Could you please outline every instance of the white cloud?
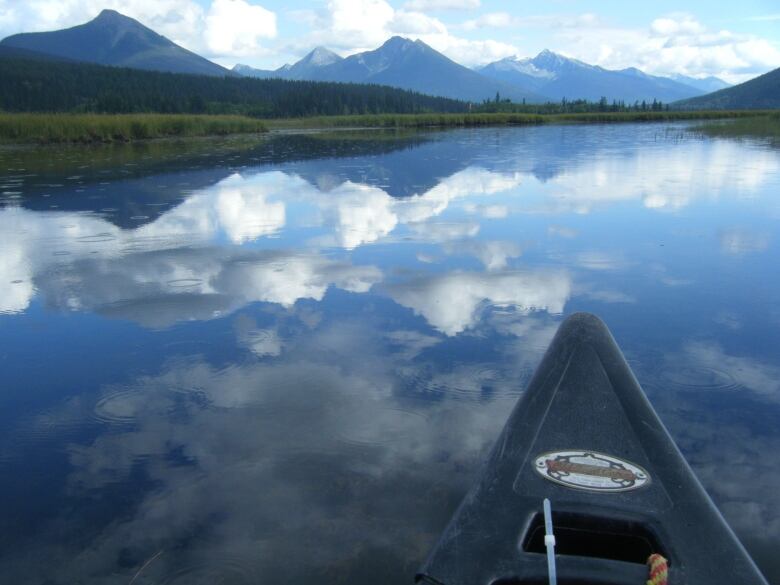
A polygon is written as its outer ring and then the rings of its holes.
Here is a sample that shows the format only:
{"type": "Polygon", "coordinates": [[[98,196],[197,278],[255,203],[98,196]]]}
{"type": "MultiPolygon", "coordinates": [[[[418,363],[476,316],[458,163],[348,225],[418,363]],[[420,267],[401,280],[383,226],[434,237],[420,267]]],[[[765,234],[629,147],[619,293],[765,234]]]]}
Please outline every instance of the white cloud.
{"type": "Polygon", "coordinates": [[[506,218],[509,214],[509,208],[504,205],[479,205],[470,203],[463,206],[464,211],[471,214],[477,214],[487,219],[499,219],[506,218]]]}
{"type": "Polygon", "coordinates": [[[515,45],[495,40],[473,40],[455,36],[449,33],[440,33],[429,35],[422,35],[421,39],[439,52],[443,53],[458,63],[468,66],[477,66],[517,54],[518,50],[515,45]]]}
{"type": "Polygon", "coordinates": [[[139,228],[136,235],[141,238],[160,236],[169,238],[178,235],[186,235],[207,241],[223,233],[234,243],[243,243],[276,233],[285,226],[286,220],[285,204],[281,201],[285,186],[308,185],[300,179],[290,177],[280,172],[271,172],[256,177],[249,183],[241,175],[235,174],[221,181],[213,187],[190,197],[177,207],[167,212],[158,219],[139,228]]]}
{"type": "Polygon", "coordinates": [[[741,228],[729,228],[731,229],[722,230],[719,234],[721,249],[725,254],[740,256],[748,253],[765,251],[768,248],[771,238],[769,233],[741,228]]]}
{"type": "Polygon", "coordinates": [[[586,165],[570,167],[546,182],[545,187],[550,192],[542,208],[560,212],[566,210],[584,214],[599,206],[625,201],[636,200],[649,209],[672,212],[688,205],[695,200],[715,197],[719,193],[731,193],[738,197],[751,198],[764,183],[780,169],[780,161],[774,152],[756,149],[750,153],[750,165],[744,164],[743,146],[727,140],[708,142],[692,142],[677,149],[643,149],[626,156],[604,152],[589,161],[586,165]],[[699,168],[709,169],[705,177],[696,173],[699,168]]]}
{"type": "Polygon", "coordinates": [[[442,222],[435,221],[431,222],[414,223],[410,226],[411,230],[414,234],[414,238],[416,242],[436,243],[443,244],[452,241],[475,237],[479,233],[480,227],[479,223],[467,222],[442,222]]]}
{"type": "Polygon", "coordinates": [[[443,338],[423,334],[419,332],[411,330],[395,330],[385,334],[385,336],[398,350],[392,352],[400,355],[406,359],[412,359],[428,348],[438,344],[443,338]]]}
{"type": "Polygon", "coordinates": [[[423,37],[427,35],[447,35],[447,28],[441,21],[419,12],[401,11],[397,11],[394,16],[390,26],[395,34],[423,37]]]}
{"type": "Polygon", "coordinates": [[[666,37],[677,35],[684,35],[701,34],[705,32],[705,27],[691,16],[686,14],[679,15],[656,19],[651,23],[650,28],[651,32],[657,36],[666,37]]]}
{"type": "Polygon", "coordinates": [[[234,243],[240,243],[254,240],[262,236],[273,234],[282,228],[285,224],[285,204],[280,201],[268,201],[263,191],[248,191],[230,186],[230,179],[224,187],[220,188],[215,207],[219,220],[225,231],[234,243]]]}
{"type": "Polygon", "coordinates": [[[318,24],[316,31],[312,37],[318,41],[312,44],[324,44],[348,50],[356,51],[374,48],[388,38],[388,28],[394,17],[395,12],[389,4],[383,0],[331,0],[327,5],[327,12],[318,24]]]}
{"type": "Polygon", "coordinates": [[[0,255],[0,313],[14,313],[24,311],[29,305],[35,293],[32,279],[34,275],[27,256],[27,251],[25,243],[26,238],[18,238],[19,234],[14,232],[18,229],[18,223],[21,213],[16,210],[12,209],[0,212],[0,248],[4,251],[0,255]]]}
{"type": "Polygon", "coordinates": [[[518,186],[521,182],[523,177],[520,173],[495,173],[479,167],[469,167],[444,179],[428,191],[405,200],[398,205],[400,219],[405,222],[420,222],[442,213],[453,200],[474,195],[490,195],[508,191],[518,186]]]}
{"type": "Polygon", "coordinates": [[[27,308],[37,290],[33,283],[40,272],[60,262],[68,262],[88,252],[84,250],[83,239],[99,234],[105,239],[100,243],[106,257],[114,257],[117,252],[116,239],[121,230],[102,219],[83,215],[78,216],[59,213],[42,214],[15,207],[8,207],[0,210],[0,249],[4,250],[0,258],[0,312],[20,312],[27,308]]]}
{"type": "Polygon", "coordinates": [[[712,31],[690,14],[674,13],[653,20],[647,28],[624,28],[600,24],[590,27],[572,29],[562,28],[555,31],[556,40],[563,51],[587,62],[613,68],[637,67],[649,73],[663,75],[676,73],[695,76],[715,75],[733,83],[739,82],[780,65],[780,51],[776,45],[766,39],[747,34],[739,34],[726,30],[712,31]]]}
{"type": "MultiPolygon", "coordinates": [[[[213,244],[223,238],[240,245],[274,234],[286,224],[285,204],[276,198],[283,192],[313,192],[313,187],[302,179],[279,172],[261,173],[248,180],[236,174],[190,197],[151,222],[129,231],[120,229],[101,217],[59,212],[34,212],[15,207],[0,209],[0,245],[5,251],[0,260],[0,312],[25,311],[38,287],[48,303],[64,310],[102,311],[157,328],[182,320],[211,318],[257,300],[290,307],[301,298],[322,299],[330,285],[354,292],[365,292],[383,276],[374,266],[356,267],[311,253],[292,253],[234,248],[231,252],[213,244]],[[96,255],[84,244],[98,237],[101,245],[96,255]]],[[[363,236],[351,236],[349,228],[366,219],[356,206],[346,205],[337,229],[346,230],[344,246],[357,245],[363,236]]]]}
{"type": "Polygon", "coordinates": [[[504,308],[511,308],[520,313],[529,313],[539,310],[555,313],[561,313],[571,293],[571,282],[569,276],[562,272],[498,272],[486,273],[464,272],[452,272],[438,276],[426,277],[413,281],[388,287],[389,294],[396,302],[409,308],[426,319],[429,324],[449,336],[453,336],[475,325],[479,319],[480,308],[486,305],[504,308]]]}
{"type": "Polygon", "coordinates": [[[260,6],[250,4],[242,0],[213,0],[205,19],[205,40],[212,53],[220,55],[251,55],[258,51],[260,39],[276,37],[276,14],[260,6]]]}
{"type": "Polygon", "coordinates": [[[453,254],[464,254],[472,256],[478,259],[485,267],[489,271],[503,270],[507,265],[509,260],[521,256],[522,250],[518,244],[508,241],[480,241],[469,239],[458,242],[446,244],[444,248],[446,252],[453,254]]]}
{"type": "Polygon", "coordinates": [[[551,236],[555,236],[564,238],[569,239],[575,238],[579,234],[578,230],[566,226],[554,225],[550,225],[547,229],[547,233],[551,236]]]}
{"type": "Polygon", "coordinates": [[[450,10],[468,10],[478,8],[481,4],[480,0],[410,0],[404,4],[405,8],[410,10],[425,11],[450,10]]]}
{"type": "Polygon", "coordinates": [[[581,267],[591,270],[618,270],[624,268],[627,264],[626,260],[618,253],[592,250],[582,252],[577,255],[576,262],[581,267]]]}
{"type": "Polygon", "coordinates": [[[347,181],[329,193],[328,197],[323,201],[324,205],[334,217],[332,221],[334,225],[337,245],[347,249],[353,249],[362,244],[373,242],[389,234],[398,225],[398,218],[393,209],[394,201],[388,194],[380,189],[347,181]]]}
{"type": "Polygon", "coordinates": [[[464,30],[472,30],[482,28],[505,28],[517,23],[517,19],[513,16],[506,12],[495,12],[481,15],[475,19],[471,19],[463,23],[461,26],[464,30]]]}
{"type": "Polygon", "coordinates": [[[331,285],[352,292],[365,292],[381,279],[381,272],[373,266],[355,267],[330,260],[321,256],[286,253],[275,256],[251,258],[225,266],[217,278],[216,284],[223,290],[247,303],[258,301],[276,303],[289,308],[300,299],[308,298],[319,301],[331,285]]]}
{"type": "Polygon", "coordinates": [[[602,21],[595,13],[569,14],[551,14],[520,16],[511,14],[505,11],[485,13],[477,17],[465,21],[453,27],[458,29],[467,30],[494,28],[504,28],[511,27],[519,29],[523,28],[530,29],[550,29],[554,31],[567,28],[580,30],[600,26],[602,21]]]}
{"type": "MultiPolygon", "coordinates": [[[[443,222],[434,220],[447,209],[454,200],[467,197],[496,194],[510,189],[519,184],[521,175],[517,173],[504,174],[491,172],[478,167],[469,167],[441,181],[429,190],[408,198],[396,199],[381,189],[347,181],[328,191],[326,198],[310,185],[297,178],[286,179],[295,183],[295,190],[301,197],[314,203],[321,211],[325,223],[333,228],[333,233],[316,240],[321,245],[333,245],[349,249],[380,240],[391,233],[400,225],[407,225],[417,241],[441,243],[475,236],[479,230],[479,224],[474,222],[443,222]]],[[[504,217],[506,209],[501,206],[487,206],[479,210],[487,217],[504,217]]],[[[254,179],[247,179],[250,187],[254,179]]]]}

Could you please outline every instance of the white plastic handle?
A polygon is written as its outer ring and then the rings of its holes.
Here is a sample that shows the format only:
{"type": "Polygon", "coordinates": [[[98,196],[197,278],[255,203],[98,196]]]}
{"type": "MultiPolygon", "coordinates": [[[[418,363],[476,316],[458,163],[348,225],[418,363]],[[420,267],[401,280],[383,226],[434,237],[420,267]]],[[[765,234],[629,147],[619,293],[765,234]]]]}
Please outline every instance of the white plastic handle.
{"type": "Polygon", "coordinates": [[[557,585],[557,578],[554,551],[555,543],[555,538],[553,531],[551,507],[549,499],[545,498],[543,501],[543,506],[545,526],[545,536],[544,540],[547,556],[548,572],[550,585],[557,585]]]}

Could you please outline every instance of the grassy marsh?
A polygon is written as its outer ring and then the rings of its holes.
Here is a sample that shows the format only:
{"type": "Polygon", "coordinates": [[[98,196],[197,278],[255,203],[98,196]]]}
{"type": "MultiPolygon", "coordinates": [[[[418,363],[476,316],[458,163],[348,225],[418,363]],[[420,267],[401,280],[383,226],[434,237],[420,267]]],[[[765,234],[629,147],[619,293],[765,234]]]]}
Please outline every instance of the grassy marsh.
{"type": "Polygon", "coordinates": [[[265,124],[259,120],[241,116],[219,115],[141,114],[18,114],[0,113],[0,142],[53,144],[58,143],[99,143],[126,142],[153,138],[210,136],[246,133],[258,133],[267,131],[265,124]]]}

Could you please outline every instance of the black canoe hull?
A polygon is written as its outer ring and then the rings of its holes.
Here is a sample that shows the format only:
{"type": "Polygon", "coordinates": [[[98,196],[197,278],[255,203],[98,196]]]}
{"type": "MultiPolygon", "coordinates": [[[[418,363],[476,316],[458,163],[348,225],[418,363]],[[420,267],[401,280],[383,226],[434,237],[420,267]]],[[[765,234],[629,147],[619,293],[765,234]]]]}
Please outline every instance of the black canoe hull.
{"type": "Polygon", "coordinates": [[[547,568],[542,539],[541,513],[543,497],[551,499],[556,536],[556,560],[559,584],[644,585],[648,575],[644,562],[651,551],[663,554],[669,561],[669,584],[766,585],[765,580],[707,495],[653,409],[604,323],[593,315],[578,312],[562,324],[526,390],[511,413],[480,478],[464,500],[416,578],[420,582],[444,585],[537,584],[547,583],[547,568]],[[610,462],[606,480],[582,462],[623,461],[625,465],[610,462]],[[564,453],[586,454],[569,459],[564,453]],[[575,478],[591,481],[593,487],[581,482],[575,478]]]}

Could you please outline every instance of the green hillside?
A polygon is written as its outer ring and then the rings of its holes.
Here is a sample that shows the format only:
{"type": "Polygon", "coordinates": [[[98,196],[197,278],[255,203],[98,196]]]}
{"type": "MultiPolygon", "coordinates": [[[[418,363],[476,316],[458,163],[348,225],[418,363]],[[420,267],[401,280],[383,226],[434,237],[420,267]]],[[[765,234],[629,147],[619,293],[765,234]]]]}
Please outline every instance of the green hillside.
{"type": "Polygon", "coordinates": [[[780,108],[780,69],[776,69],[763,75],[738,85],[702,96],[676,102],[671,106],[678,109],[773,109],[780,108]]]}

